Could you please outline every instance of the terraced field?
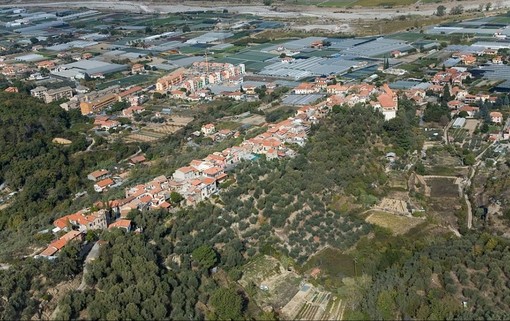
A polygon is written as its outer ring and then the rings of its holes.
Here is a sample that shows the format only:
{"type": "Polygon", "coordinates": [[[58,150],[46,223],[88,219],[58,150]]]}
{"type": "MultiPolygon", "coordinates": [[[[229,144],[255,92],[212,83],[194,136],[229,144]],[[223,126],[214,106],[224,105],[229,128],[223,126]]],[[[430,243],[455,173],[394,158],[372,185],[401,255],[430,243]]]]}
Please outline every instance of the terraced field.
{"type": "Polygon", "coordinates": [[[309,284],[303,284],[299,292],[294,297],[282,310],[283,318],[290,320],[341,320],[344,308],[343,302],[337,297],[326,291],[321,291],[309,284]]]}

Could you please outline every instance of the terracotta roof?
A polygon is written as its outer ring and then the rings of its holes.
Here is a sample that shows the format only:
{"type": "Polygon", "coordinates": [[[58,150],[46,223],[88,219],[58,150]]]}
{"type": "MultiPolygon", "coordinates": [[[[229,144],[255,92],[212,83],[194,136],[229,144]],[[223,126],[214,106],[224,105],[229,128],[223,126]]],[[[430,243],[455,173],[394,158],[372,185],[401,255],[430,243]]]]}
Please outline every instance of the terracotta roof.
{"type": "Polygon", "coordinates": [[[170,208],[171,206],[171,204],[165,201],[163,202],[159,205],[159,207],[164,208],[170,208]]]}
{"type": "Polygon", "coordinates": [[[382,108],[392,108],[396,107],[397,103],[394,101],[392,96],[388,94],[384,93],[386,94],[382,94],[377,97],[378,101],[380,104],[382,108]]]}
{"type": "Polygon", "coordinates": [[[102,188],[104,188],[110,186],[114,184],[114,182],[111,178],[107,178],[105,179],[100,181],[96,183],[96,185],[102,188]]]}
{"type": "Polygon", "coordinates": [[[109,230],[111,228],[129,228],[131,224],[131,220],[125,219],[121,219],[113,223],[108,226],[109,230]]]}
{"type": "Polygon", "coordinates": [[[143,88],[139,86],[135,86],[123,92],[119,93],[120,98],[121,97],[124,97],[139,91],[143,89],[143,88]]]}
{"type": "Polygon", "coordinates": [[[95,171],[89,174],[91,176],[97,179],[97,178],[107,174],[110,173],[106,170],[98,170],[96,171],[95,171]]]}
{"type": "Polygon", "coordinates": [[[210,168],[203,171],[203,172],[208,175],[215,175],[221,172],[222,170],[221,168],[217,167],[212,167],[210,168]]]}
{"type": "Polygon", "coordinates": [[[181,172],[183,173],[187,173],[191,172],[195,170],[193,167],[187,166],[186,167],[182,167],[176,170],[181,172]]]}
{"type": "Polygon", "coordinates": [[[137,155],[139,156],[132,157],[130,160],[131,162],[135,164],[144,162],[145,160],[146,162],[146,159],[144,155],[137,155]]]}
{"type": "Polygon", "coordinates": [[[147,203],[151,201],[152,199],[152,197],[150,195],[146,195],[144,196],[139,199],[141,203],[147,203]]]}
{"type": "Polygon", "coordinates": [[[215,183],[216,181],[216,179],[212,178],[211,178],[205,177],[207,178],[203,178],[202,181],[205,185],[209,185],[215,183]]]}

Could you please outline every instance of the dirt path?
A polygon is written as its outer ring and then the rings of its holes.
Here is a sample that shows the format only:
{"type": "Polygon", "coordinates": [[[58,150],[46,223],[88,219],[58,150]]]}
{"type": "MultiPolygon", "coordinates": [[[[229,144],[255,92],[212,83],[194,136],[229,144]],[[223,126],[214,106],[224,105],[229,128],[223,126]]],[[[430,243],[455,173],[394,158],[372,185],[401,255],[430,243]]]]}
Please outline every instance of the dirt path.
{"type": "Polygon", "coordinates": [[[125,162],[141,153],[142,151],[140,147],[139,147],[138,151],[135,153],[120,161],[119,163],[121,163],[125,162]]]}
{"type": "MultiPolygon", "coordinates": [[[[475,158],[476,162],[472,167],[471,170],[470,174],[467,181],[465,185],[465,190],[466,190],[471,186],[472,182],[472,180],[475,174],[477,169],[481,162],[481,158],[485,153],[490,148],[497,142],[495,141],[492,143],[483,151],[475,158]]],[[[468,193],[464,193],[464,197],[466,202],[467,208],[467,212],[468,216],[467,221],[467,228],[470,229],[472,228],[473,216],[472,205],[467,194],[468,193]]]]}
{"type": "Polygon", "coordinates": [[[86,152],[92,151],[91,150],[91,149],[95,144],[96,142],[94,138],[92,138],[92,143],[87,147],[86,152]]]}

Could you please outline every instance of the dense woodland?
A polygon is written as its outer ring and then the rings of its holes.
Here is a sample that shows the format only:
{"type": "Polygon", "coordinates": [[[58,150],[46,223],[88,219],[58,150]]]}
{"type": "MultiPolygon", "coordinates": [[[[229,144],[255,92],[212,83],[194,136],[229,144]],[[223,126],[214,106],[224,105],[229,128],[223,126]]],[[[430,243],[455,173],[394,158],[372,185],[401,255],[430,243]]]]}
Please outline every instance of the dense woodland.
{"type": "MultiPolygon", "coordinates": [[[[98,164],[120,160],[136,151],[137,147],[118,143],[100,146],[103,150],[99,153],[83,153],[89,144],[82,129],[90,127],[90,120],[82,116],[78,110],[67,112],[55,104],[47,105],[38,100],[23,94],[13,94],[0,92],[0,184],[4,183],[13,192],[18,192],[12,203],[0,212],[0,240],[4,245],[0,252],[7,260],[15,255],[26,254],[27,250],[26,245],[37,240],[42,244],[49,242],[35,233],[48,225],[63,212],[68,211],[72,204],[71,199],[74,193],[92,188],[86,178],[87,174],[97,168],[98,164]],[[56,144],[51,141],[57,137],[70,139],[73,143],[67,146],[56,144]]],[[[101,139],[97,138],[98,144],[101,139]]]]}
{"type": "Polygon", "coordinates": [[[508,319],[510,315],[510,293],[509,289],[510,275],[510,242],[505,239],[484,234],[473,233],[458,239],[445,240],[416,252],[408,259],[404,260],[377,274],[374,282],[366,294],[366,299],[362,304],[362,308],[369,319],[389,320],[400,319],[436,320],[451,319],[462,320],[487,319],[508,319]]]}

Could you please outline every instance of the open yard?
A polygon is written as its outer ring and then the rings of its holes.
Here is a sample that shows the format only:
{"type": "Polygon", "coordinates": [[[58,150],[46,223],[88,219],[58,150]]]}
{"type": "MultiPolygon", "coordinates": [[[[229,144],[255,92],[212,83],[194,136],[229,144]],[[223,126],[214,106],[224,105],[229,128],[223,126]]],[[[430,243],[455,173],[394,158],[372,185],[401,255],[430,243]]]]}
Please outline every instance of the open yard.
{"type": "Polygon", "coordinates": [[[480,122],[479,120],[475,119],[466,119],[466,123],[464,127],[467,131],[468,130],[471,135],[472,135],[480,122]]]}
{"type": "Polygon", "coordinates": [[[392,233],[398,235],[407,233],[411,229],[419,224],[424,222],[424,219],[420,218],[414,217],[403,216],[381,211],[371,211],[369,216],[366,219],[367,222],[381,227],[386,228],[392,231],[392,233]]]}

